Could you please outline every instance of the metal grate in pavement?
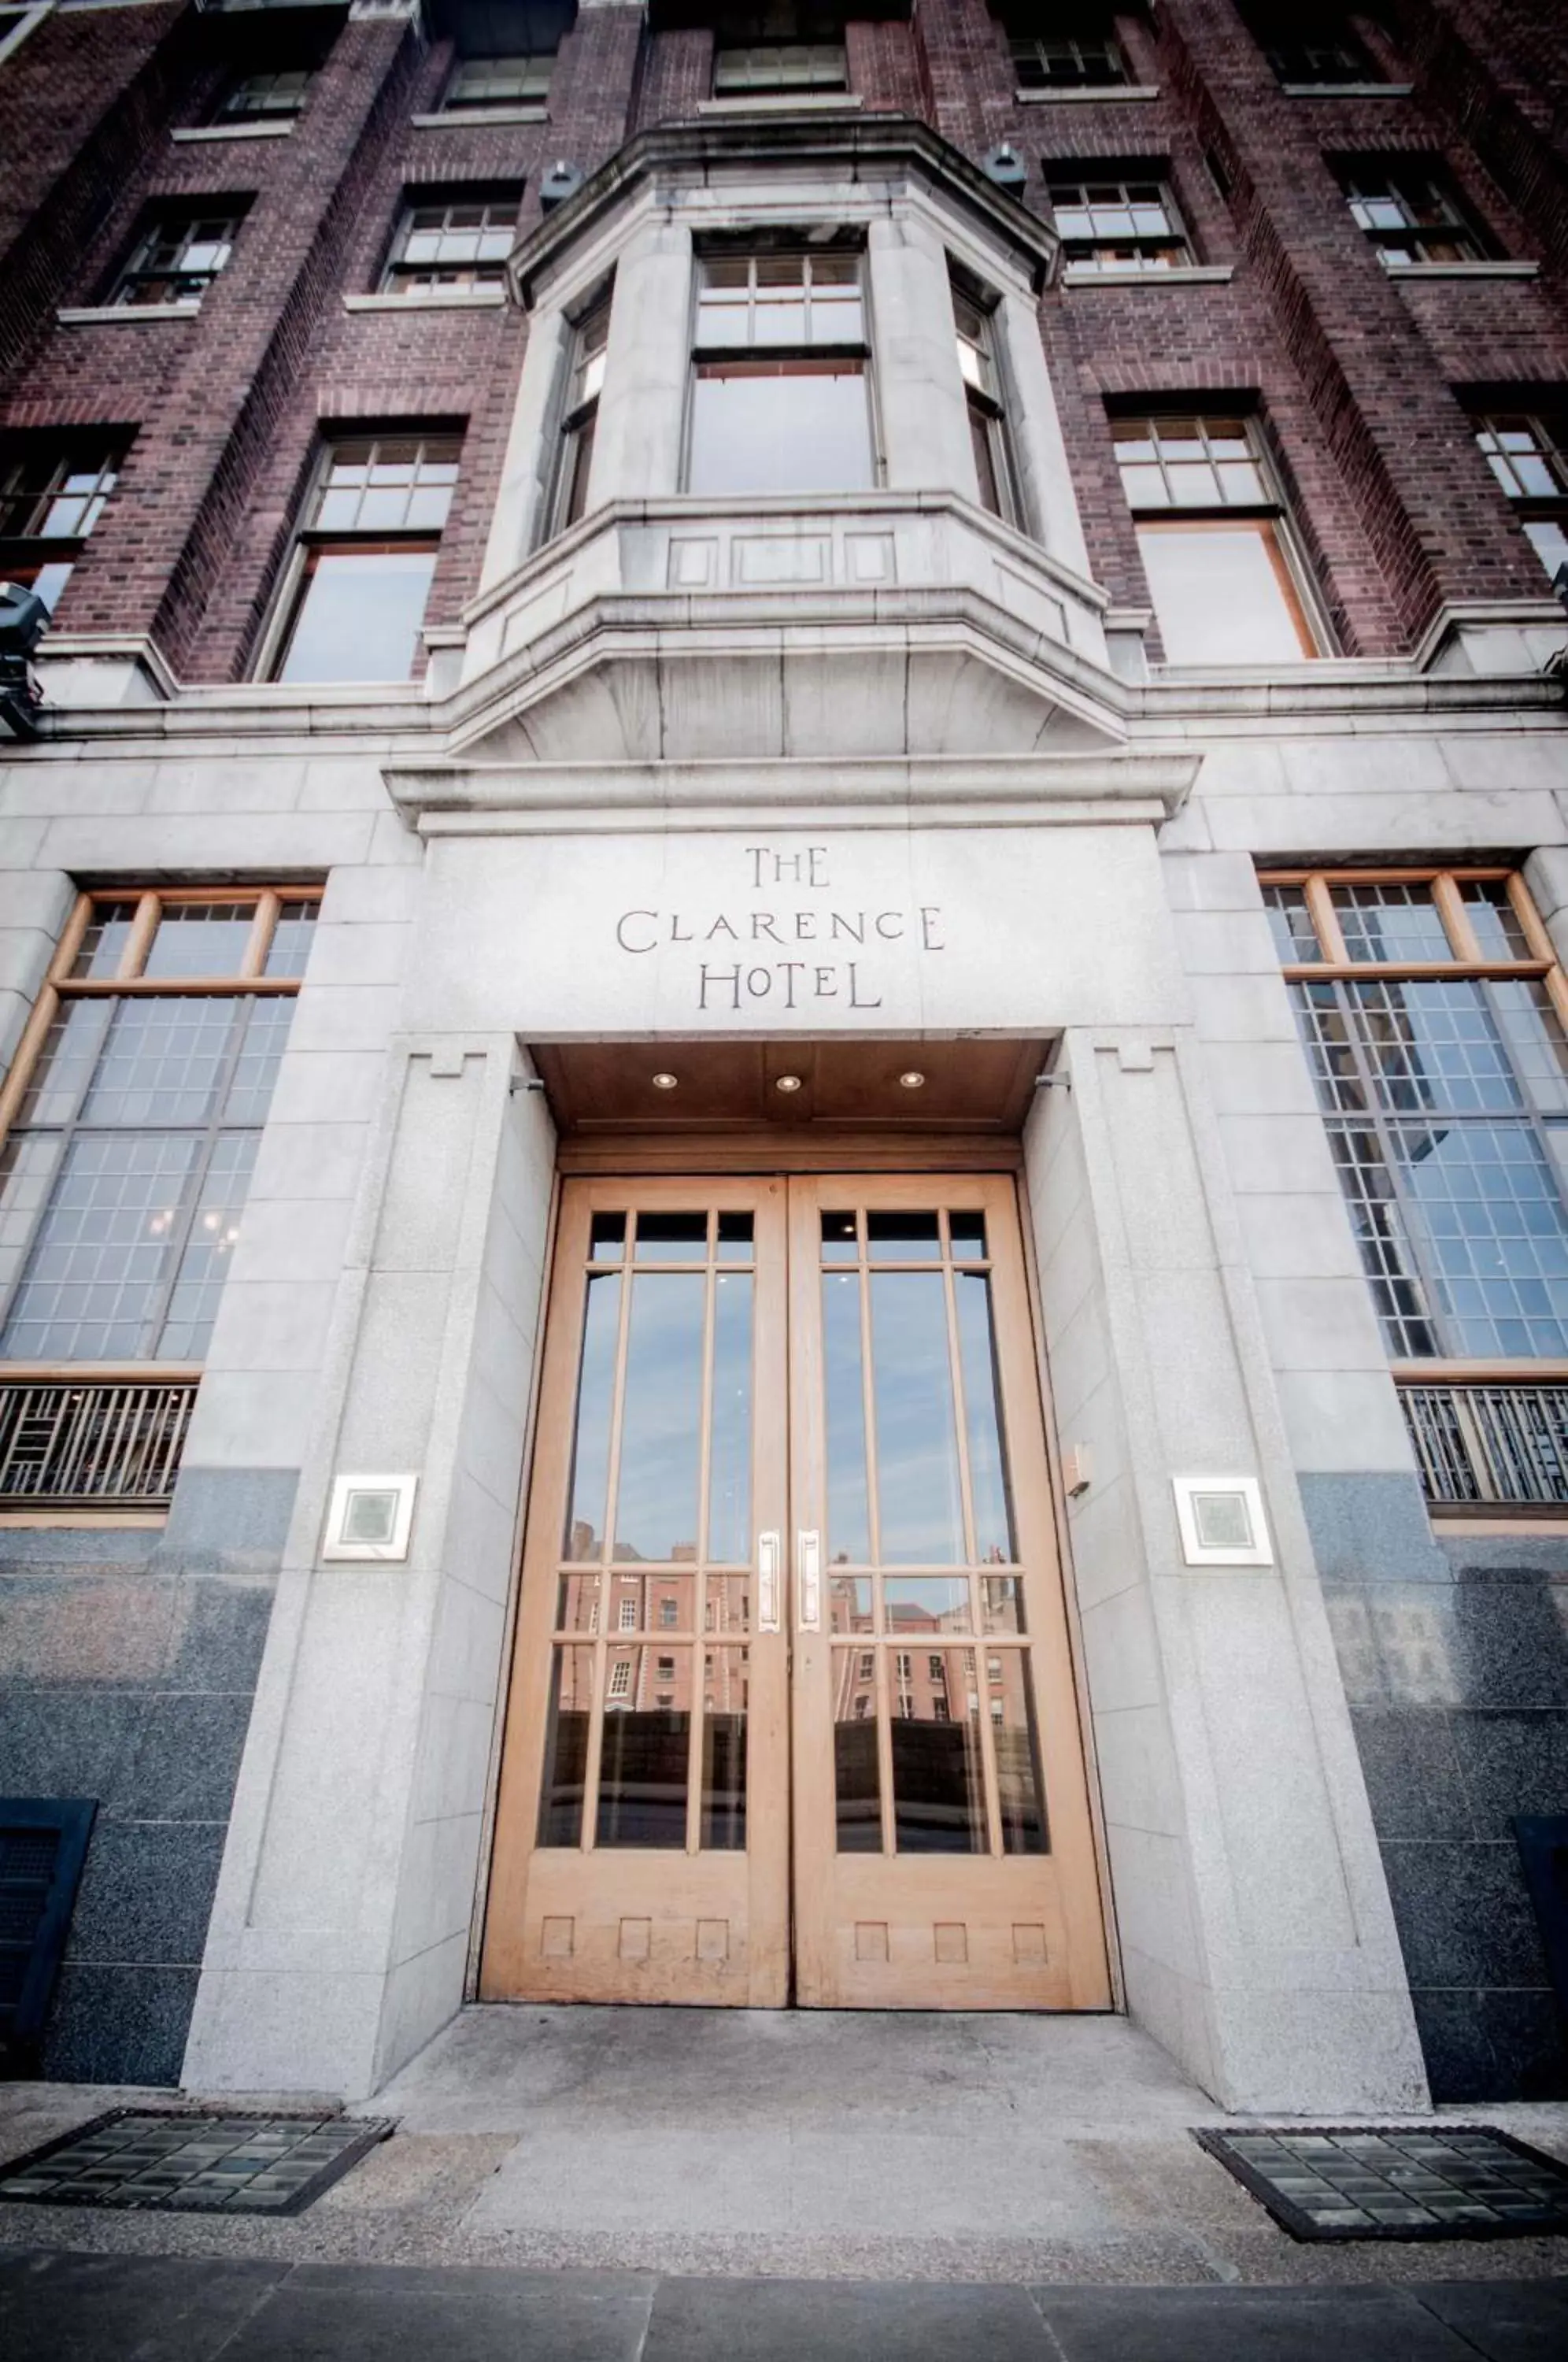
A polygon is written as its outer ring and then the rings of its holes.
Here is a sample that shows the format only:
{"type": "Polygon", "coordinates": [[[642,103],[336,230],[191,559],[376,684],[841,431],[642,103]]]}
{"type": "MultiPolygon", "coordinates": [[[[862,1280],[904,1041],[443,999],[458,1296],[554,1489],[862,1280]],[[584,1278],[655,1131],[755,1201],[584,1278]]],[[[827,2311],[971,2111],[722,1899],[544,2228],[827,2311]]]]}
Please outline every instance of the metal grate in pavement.
{"type": "Polygon", "coordinates": [[[1194,2127],[1194,2138],[1240,2181],[1297,2241],[1493,2238],[1568,2232],[1568,2167],[1502,2132],[1483,2126],[1440,2124],[1345,2127],[1253,2126],[1243,2132],[1194,2127]]]}
{"type": "Polygon", "coordinates": [[[116,2109],[12,2162],[0,2174],[0,2201],[72,2207],[288,2214],[300,2213],[393,2128],[389,2120],[309,2115],[174,2113],[116,2109]]]}

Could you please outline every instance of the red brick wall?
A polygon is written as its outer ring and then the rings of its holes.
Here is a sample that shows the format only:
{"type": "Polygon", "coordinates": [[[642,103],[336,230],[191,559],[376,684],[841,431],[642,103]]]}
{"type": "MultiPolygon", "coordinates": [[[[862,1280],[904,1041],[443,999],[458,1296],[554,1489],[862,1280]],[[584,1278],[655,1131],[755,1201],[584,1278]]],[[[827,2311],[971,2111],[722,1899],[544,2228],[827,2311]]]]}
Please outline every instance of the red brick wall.
{"type": "MultiPolygon", "coordinates": [[[[918,114],[973,157],[1010,139],[1031,169],[1026,203],[1042,211],[1046,163],[1116,159],[1167,165],[1203,261],[1234,266],[1229,284],[1057,287],[1042,297],[1041,324],[1097,574],[1119,602],[1146,604],[1147,591],[1112,461],[1106,404],[1156,399],[1256,402],[1337,643],[1352,654],[1409,648],[1445,600],[1543,595],[1546,581],[1477,452],[1454,388],[1533,392],[1568,385],[1568,77],[1558,0],[1397,0],[1390,36],[1364,28],[1389,75],[1416,84],[1409,99],[1287,99],[1230,0],[1162,0],[1158,20],[1123,21],[1135,75],[1160,92],[1154,102],[1020,104],[1002,29],[981,0],[914,0],[909,17],[849,24],[850,82],[867,108],[918,114]],[[1328,160],[1367,149],[1439,156],[1506,253],[1540,259],[1539,280],[1392,282],[1350,217],[1328,160]]],[[[168,129],[195,115],[215,72],[206,50],[222,20],[171,6],[54,16],[1,72],[0,425],[124,421],[139,428],[122,483],[65,595],[65,628],[151,632],[188,678],[221,680],[250,666],[323,419],[465,422],[464,469],[433,593],[431,620],[453,620],[476,586],[527,328],[512,312],[347,313],[341,296],[372,290],[404,189],[467,181],[525,182],[521,226],[536,219],[540,171],[559,156],[591,171],[639,127],[692,116],[711,87],[712,36],[701,30],[646,35],[636,6],[586,8],[561,46],[545,125],[414,128],[409,117],[435,106],[450,56],[385,18],[346,25],[290,138],[174,147],[168,129]],[[60,329],[53,307],[94,298],[152,197],[242,191],[253,198],[234,259],[193,322],[60,329]]]]}

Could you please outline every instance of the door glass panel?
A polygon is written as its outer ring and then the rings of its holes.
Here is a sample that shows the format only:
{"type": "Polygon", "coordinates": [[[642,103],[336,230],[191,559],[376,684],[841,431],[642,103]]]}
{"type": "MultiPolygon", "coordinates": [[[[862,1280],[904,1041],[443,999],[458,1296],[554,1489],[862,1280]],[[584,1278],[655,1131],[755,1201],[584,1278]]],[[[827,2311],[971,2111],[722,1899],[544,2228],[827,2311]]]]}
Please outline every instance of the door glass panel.
{"type": "Polygon", "coordinates": [[[749,1576],[727,1576],[710,1574],[707,1583],[703,1629],[713,1635],[745,1633],[750,1629],[750,1601],[751,1581],[749,1576]]]}
{"type": "Polygon", "coordinates": [[[596,1634],[599,1628],[601,1580],[598,1573],[573,1573],[561,1576],[558,1587],[557,1626],[559,1630],[589,1634],[596,1634]]]}
{"type": "Polygon", "coordinates": [[[746,1766],[748,1651],[743,1649],[722,1649],[706,1652],[704,1672],[701,1842],[705,1850],[744,1850],[746,1834],[746,1766]]]}
{"type": "Polygon", "coordinates": [[[890,1705],[894,1823],[899,1853],[980,1853],[986,1849],[986,1816],[975,1660],[971,1650],[933,1651],[920,1648],[894,1653],[890,1705]]]}
{"type": "Polygon", "coordinates": [[[860,1280],[856,1273],[828,1273],[823,1282],[823,1352],[827,1450],[827,1553],[830,1565],[866,1564],[870,1560],[861,1341],[860,1280]]]}
{"type": "Polygon", "coordinates": [[[919,1637],[922,1631],[968,1631],[971,1628],[969,1583],[966,1577],[920,1578],[890,1573],[884,1578],[884,1594],[889,1631],[919,1637]]]}
{"type": "Polygon", "coordinates": [[[690,1264],[706,1260],[708,1216],[705,1211],[666,1213],[639,1212],[636,1221],[635,1257],[638,1263],[668,1262],[690,1264]]]}
{"type": "Polygon", "coordinates": [[[954,1283],[962,1364],[977,1555],[981,1563],[1010,1562],[1017,1557],[1001,1425],[989,1279],[986,1273],[955,1271],[954,1283]]]}
{"type": "Polygon", "coordinates": [[[538,1835],[539,1845],[575,1847],[580,1843],[585,1775],[593,1685],[594,1650],[569,1646],[554,1650],[538,1835]]]}
{"type": "Polygon", "coordinates": [[[573,1561],[593,1560],[602,1555],[612,1405],[622,1282],[618,1273],[590,1274],[576,1416],[572,1476],[569,1489],[569,1509],[563,1546],[565,1556],[573,1561]]]}
{"type": "Polygon", "coordinates": [[[870,1579],[833,1574],[829,1579],[829,1628],[833,1631],[870,1633],[873,1629],[873,1586],[870,1579]]]}
{"type": "Polygon", "coordinates": [[[938,1261],[941,1254],[939,1222],[935,1211],[872,1211],[867,1215],[867,1255],[872,1262],[938,1261]]]}
{"type": "Polygon", "coordinates": [[[610,1620],[606,1629],[611,1633],[677,1629],[689,1633],[695,1631],[696,1576],[661,1571],[639,1576],[618,1573],[610,1581],[610,1620]]]}
{"type": "Polygon", "coordinates": [[[705,1281],[701,1275],[643,1274],[633,1281],[613,1553],[616,1562],[694,1560],[697,1548],[705,1281]]]}
{"type": "Polygon", "coordinates": [[[955,1262],[984,1261],[987,1257],[985,1213],[977,1209],[955,1209],[949,1213],[949,1227],[953,1256],[955,1262]]]}
{"type": "Polygon", "coordinates": [[[982,1580],[982,1609],[986,1631],[996,1634],[1021,1633],[1025,1629],[1021,1587],[1016,1578],[986,1576],[982,1580]]]}
{"type": "Polygon", "coordinates": [[[877,1705],[874,1659],[867,1665],[872,1652],[843,1648],[833,1650],[836,1849],[841,1853],[881,1853],[882,1846],[877,1705]]]}
{"type": "Polygon", "coordinates": [[[624,1213],[597,1213],[591,1219],[590,1260],[596,1262],[619,1262],[624,1260],[626,1220],[624,1213]]]}
{"type": "Polygon", "coordinates": [[[823,1212],[821,1219],[823,1259],[824,1263],[854,1263],[859,1259],[856,1216],[853,1211],[823,1212]]]}
{"type": "Polygon", "coordinates": [[[745,1562],[749,1557],[752,1404],[752,1280],[749,1274],[721,1271],[715,1275],[708,1549],[709,1560],[730,1563],[745,1562]]]}
{"type": "Polygon", "coordinates": [[[964,1557],[955,1428],[944,1279],[940,1272],[878,1272],[871,1276],[871,1314],[881,1551],[883,1563],[951,1565],[964,1557]]]}
{"type": "Polygon", "coordinates": [[[1029,1683],[1026,1651],[1004,1650],[988,1660],[988,1707],[994,1733],[1003,1848],[1009,1854],[1039,1854],[1047,1850],[1033,1701],[1029,1683]]]}
{"type": "Polygon", "coordinates": [[[750,1263],[754,1256],[754,1218],[750,1212],[720,1212],[717,1218],[716,1253],[718,1261],[727,1263],[750,1263]]]}
{"type": "Polygon", "coordinates": [[[685,1848],[690,1737],[691,1647],[668,1648],[656,1641],[608,1650],[608,1672],[598,1797],[596,1841],[600,1848],[685,1848]]]}

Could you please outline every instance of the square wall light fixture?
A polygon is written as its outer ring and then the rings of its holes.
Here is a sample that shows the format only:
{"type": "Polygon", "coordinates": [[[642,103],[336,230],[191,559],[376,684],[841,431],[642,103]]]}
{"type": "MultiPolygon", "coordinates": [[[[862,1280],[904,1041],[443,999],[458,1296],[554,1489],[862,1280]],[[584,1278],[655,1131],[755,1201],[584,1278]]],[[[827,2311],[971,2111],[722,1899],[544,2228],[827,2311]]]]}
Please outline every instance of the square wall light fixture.
{"type": "Polygon", "coordinates": [[[335,1478],[322,1551],[323,1560],[394,1562],[407,1560],[418,1476],[414,1473],[391,1474],[341,1474],[335,1478]]]}
{"type": "Polygon", "coordinates": [[[1264,1566],[1275,1563],[1259,1485],[1255,1478],[1229,1477],[1176,1477],[1172,1479],[1186,1563],[1196,1566],[1264,1566]]]}

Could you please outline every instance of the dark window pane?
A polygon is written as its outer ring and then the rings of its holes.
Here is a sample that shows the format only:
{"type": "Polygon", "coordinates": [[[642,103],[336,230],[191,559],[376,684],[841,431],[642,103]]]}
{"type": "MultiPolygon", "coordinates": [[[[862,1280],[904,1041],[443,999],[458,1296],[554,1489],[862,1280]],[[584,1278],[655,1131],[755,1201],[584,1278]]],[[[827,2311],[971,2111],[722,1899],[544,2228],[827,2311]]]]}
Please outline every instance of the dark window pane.
{"type": "Polygon", "coordinates": [[[712,1653],[704,1673],[704,1717],[702,1737],[701,1844],[705,1849],[744,1850],[746,1838],[747,1650],[727,1648],[712,1653]]]}
{"type": "Polygon", "coordinates": [[[635,1255],[638,1263],[671,1262],[679,1263],[701,1263],[706,1259],[708,1220],[705,1210],[670,1213],[638,1213],[636,1224],[635,1255]]]}
{"type": "Polygon", "coordinates": [[[684,1648],[663,1659],[650,1647],[610,1650],[597,1814],[597,1844],[606,1848],[685,1848],[690,1738],[691,1649],[684,1648]]]}
{"type": "Polygon", "coordinates": [[[872,1262],[938,1261],[941,1255],[940,1225],[935,1211],[870,1211],[867,1217],[867,1255],[872,1262]]]}
{"type": "Polygon", "coordinates": [[[987,1832],[975,1660],[972,1650],[951,1650],[928,1658],[926,1651],[895,1656],[893,1694],[890,1701],[895,1842],[899,1853],[978,1853],[986,1850],[987,1832]]]}
{"type": "Polygon", "coordinates": [[[592,1694],[594,1652],[591,1649],[566,1647],[555,1650],[541,1794],[538,1842],[542,1846],[578,1846],[581,1840],[584,1782],[592,1694]]]}
{"type": "Polygon", "coordinates": [[[881,1853],[882,1847],[877,1705],[874,1660],[868,1668],[858,1650],[842,1649],[833,1651],[836,1850],[845,1853],[881,1853]]]}

